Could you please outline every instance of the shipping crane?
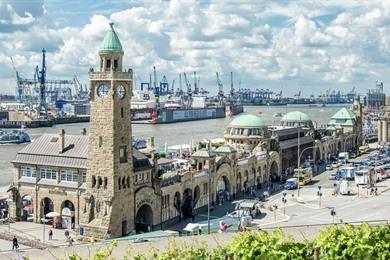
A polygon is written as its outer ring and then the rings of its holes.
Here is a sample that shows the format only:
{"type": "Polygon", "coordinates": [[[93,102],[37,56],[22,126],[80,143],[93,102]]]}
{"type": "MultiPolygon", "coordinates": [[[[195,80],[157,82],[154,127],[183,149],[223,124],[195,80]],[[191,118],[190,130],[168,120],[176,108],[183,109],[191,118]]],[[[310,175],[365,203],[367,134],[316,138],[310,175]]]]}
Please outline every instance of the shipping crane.
{"type": "Polygon", "coordinates": [[[190,106],[192,102],[192,92],[191,85],[189,81],[185,72],[183,72],[184,77],[187,88],[187,94],[186,92],[188,99],[188,105],[190,106]]]}
{"type": "Polygon", "coordinates": [[[223,85],[220,79],[219,74],[220,73],[216,72],[216,76],[218,88],[218,99],[220,103],[222,103],[224,96],[223,85]]]}
{"type": "Polygon", "coordinates": [[[83,86],[79,81],[75,74],[72,79],[66,80],[55,80],[47,79],[46,74],[47,70],[46,63],[46,52],[44,48],[42,51],[42,64],[40,70],[38,65],[35,68],[33,78],[30,79],[21,77],[16,69],[14,61],[12,57],[10,57],[13,69],[14,69],[17,86],[16,90],[17,94],[17,100],[30,106],[38,106],[38,112],[41,112],[41,116],[45,117],[47,112],[48,106],[53,104],[60,99],[65,100],[84,99],[88,99],[88,91],[87,87],[83,88],[83,86]]]}

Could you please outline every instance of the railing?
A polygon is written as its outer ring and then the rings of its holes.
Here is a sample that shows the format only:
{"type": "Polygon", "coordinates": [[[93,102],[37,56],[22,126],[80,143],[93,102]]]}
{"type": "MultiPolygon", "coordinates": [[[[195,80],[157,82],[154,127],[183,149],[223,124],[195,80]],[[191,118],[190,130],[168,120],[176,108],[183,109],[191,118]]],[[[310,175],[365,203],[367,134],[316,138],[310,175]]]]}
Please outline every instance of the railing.
{"type": "Polygon", "coordinates": [[[181,176],[179,175],[174,175],[176,176],[172,176],[164,179],[161,179],[160,183],[161,187],[165,187],[170,185],[174,185],[173,184],[181,182],[181,176]]]}

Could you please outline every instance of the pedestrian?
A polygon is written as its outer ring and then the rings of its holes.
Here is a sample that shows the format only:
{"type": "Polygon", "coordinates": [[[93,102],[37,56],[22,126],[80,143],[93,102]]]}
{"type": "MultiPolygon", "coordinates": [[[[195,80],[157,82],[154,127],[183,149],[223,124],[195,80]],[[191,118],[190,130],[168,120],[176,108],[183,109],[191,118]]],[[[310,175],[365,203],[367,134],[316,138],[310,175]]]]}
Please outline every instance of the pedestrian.
{"type": "Polygon", "coordinates": [[[239,225],[239,230],[237,231],[241,232],[245,232],[246,230],[246,229],[245,225],[241,222],[239,225]]]}
{"type": "Polygon", "coordinates": [[[219,228],[218,232],[221,233],[227,233],[227,229],[232,225],[228,225],[222,221],[220,221],[219,224],[219,228]]]}
{"type": "Polygon", "coordinates": [[[49,229],[49,240],[52,240],[53,233],[52,229],[49,229]]]}
{"type": "Polygon", "coordinates": [[[69,246],[72,246],[73,244],[73,238],[69,236],[68,239],[69,246]]]}
{"type": "Polygon", "coordinates": [[[19,245],[18,246],[18,241],[15,235],[13,239],[13,243],[12,252],[15,248],[15,251],[18,251],[19,245]]]}
{"type": "Polygon", "coordinates": [[[64,234],[67,240],[69,237],[69,231],[67,229],[64,234]]]}
{"type": "Polygon", "coordinates": [[[109,239],[111,238],[111,236],[112,232],[110,228],[109,230],[108,228],[106,236],[108,240],[109,239]]]}

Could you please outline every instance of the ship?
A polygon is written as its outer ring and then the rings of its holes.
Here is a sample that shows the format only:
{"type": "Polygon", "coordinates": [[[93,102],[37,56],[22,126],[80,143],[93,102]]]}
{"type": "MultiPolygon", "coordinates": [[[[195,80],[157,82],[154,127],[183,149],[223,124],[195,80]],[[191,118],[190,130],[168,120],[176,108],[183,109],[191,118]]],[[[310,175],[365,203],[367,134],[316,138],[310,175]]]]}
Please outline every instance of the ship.
{"type": "Polygon", "coordinates": [[[22,143],[31,142],[31,139],[28,133],[24,130],[0,130],[0,144],[17,144],[22,143]]]}
{"type": "Polygon", "coordinates": [[[222,118],[239,114],[244,110],[243,105],[237,103],[215,102],[215,100],[204,95],[195,95],[190,97],[182,96],[173,96],[169,95],[156,97],[153,91],[139,91],[135,90],[131,103],[131,120],[135,123],[162,124],[189,121],[222,118]]]}

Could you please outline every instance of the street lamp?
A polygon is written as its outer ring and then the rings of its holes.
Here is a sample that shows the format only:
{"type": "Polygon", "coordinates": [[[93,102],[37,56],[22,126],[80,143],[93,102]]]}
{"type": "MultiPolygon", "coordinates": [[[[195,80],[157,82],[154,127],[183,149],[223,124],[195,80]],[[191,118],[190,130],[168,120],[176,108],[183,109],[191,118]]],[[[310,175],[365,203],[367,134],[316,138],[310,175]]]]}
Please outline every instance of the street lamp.
{"type": "Polygon", "coordinates": [[[46,224],[49,220],[44,217],[45,218],[41,218],[41,220],[43,224],[43,239],[42,241],[44,244],[45,240],[45,228],[46,224]]]}
{"type": "Polygon", "coordinates": [[[321,186],[318,186],[318,189],[317,194],[319,197],[319,207],[321,210],[321,198],[323,194],[322,194],[321,190],[321,186]]]}
{"type": "Polygon", "coordinates": [[[313,146],[309,146],[311,147],[307,147],[300,152],[300,154],[298,154],[298,172],[299,170],[298,177],[298,183],[297,194],[298,192],[297,196],[299,199],[300,195],[300,177],[302,173],[300,171],[300,165],[301,157],[306,150],[316,148],[313,146]]]}
{"type": "Polygon", "coordinates": [[[333,224],[335,224],[335,220],[336,212],[334,209],[335,208],[331,209],[330,214],[333,218],[333,224]]]}
{"type": "Polygon", "coordinates": [[[284,205],[284,209],[283,207],[284,211],[284,217],[285,215],[285,209],[287,201],[286,197],[287,193],[285,191],[283,194],[282,201],[284,205]]]}

